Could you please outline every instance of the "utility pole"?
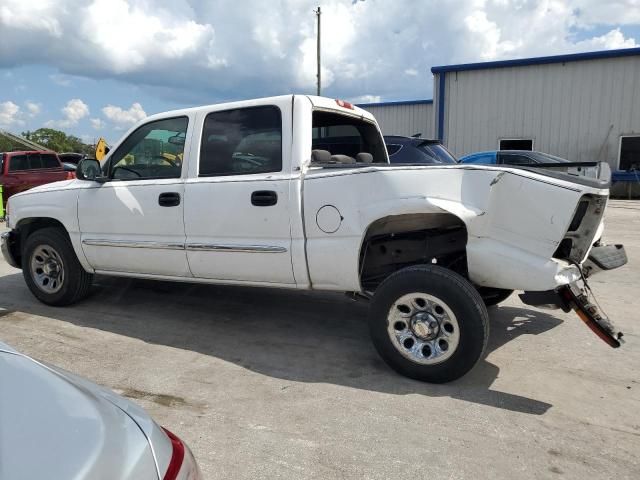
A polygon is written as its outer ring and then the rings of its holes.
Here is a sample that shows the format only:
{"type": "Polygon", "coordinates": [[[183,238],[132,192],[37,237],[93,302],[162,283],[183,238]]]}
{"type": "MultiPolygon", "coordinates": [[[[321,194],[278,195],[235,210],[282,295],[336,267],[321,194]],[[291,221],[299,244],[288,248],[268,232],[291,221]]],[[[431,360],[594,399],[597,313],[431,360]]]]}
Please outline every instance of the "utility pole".
{"type": "Polygon", "coordinates": [[[320,96],[321,94],[321,9],[319,5],[317,10],[313,10],[317,18],[317,95],[320,96]]]}

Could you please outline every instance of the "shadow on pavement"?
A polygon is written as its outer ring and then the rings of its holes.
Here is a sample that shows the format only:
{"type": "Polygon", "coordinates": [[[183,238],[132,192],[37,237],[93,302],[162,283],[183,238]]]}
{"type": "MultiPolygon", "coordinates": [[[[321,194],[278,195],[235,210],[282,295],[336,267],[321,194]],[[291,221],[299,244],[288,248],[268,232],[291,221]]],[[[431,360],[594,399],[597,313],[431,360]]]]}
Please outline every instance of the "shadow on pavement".
{"type": "MultiPolygon", "coordinates": [[[[64,308],[52,308],[39,303],[28,291],[20,274],[0,276],[1,308],[34,314],[139,339],[149,343],[189,350],[216,357],[261,374],[297,382],[330,383],[354,388],[394,394],[420,394],[430,396],[446,396],[471,402],[529,414],[541,415],[551,408],[550,404],[533,399],[489,389],[499,373],[499,367],[483,359],[471,372],[461,379],[445,385],[431,385],[407,379],[390,370],[378,356],[369,339],[366,304],[352,301],[341,294],[333,294],[258,288],[184,284],[102,277],[97,278],[90,297],[77,305],[64,308]]],[[[489,309],[492,322],[487,354],[522,334],[536,335],[556,327],[562,321],[548,314],[508,306],[489,309]]]]}

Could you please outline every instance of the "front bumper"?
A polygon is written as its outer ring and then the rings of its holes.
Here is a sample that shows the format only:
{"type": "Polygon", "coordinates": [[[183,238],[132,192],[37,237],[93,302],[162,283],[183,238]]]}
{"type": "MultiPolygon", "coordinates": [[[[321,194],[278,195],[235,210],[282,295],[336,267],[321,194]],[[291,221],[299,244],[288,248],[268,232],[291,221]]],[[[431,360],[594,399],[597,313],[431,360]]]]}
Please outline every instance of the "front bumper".
{"type": "Polygon", "coordinates": [[[17,260],[13,254],[13,246],[15,241],[13,232],[9,231],[10,232],[3,232],[0,236],[0,250],[6,262],[11,266],[15,268],[21,268],[17,260]]]}

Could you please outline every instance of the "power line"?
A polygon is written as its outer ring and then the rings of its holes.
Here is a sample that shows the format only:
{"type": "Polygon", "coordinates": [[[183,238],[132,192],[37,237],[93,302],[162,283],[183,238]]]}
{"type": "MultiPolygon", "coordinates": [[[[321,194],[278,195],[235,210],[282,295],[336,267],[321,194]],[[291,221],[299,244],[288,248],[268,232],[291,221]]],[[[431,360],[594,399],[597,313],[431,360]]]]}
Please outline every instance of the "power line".
{"type": "Polygon", "coordinates": [[[320,96],[321,94],[321,9],[319,5],[317,10],[313,10],[317,18],[317,95],[320,96]]]}

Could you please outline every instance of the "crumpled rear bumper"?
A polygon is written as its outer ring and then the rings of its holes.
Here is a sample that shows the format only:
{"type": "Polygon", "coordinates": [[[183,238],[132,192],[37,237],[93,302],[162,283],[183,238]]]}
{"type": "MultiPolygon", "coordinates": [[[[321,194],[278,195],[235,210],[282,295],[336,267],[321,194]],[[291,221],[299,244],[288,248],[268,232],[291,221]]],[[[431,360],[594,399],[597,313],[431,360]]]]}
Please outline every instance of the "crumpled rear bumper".
{"type": "Polygon", "coordinates": [[[602,310],[593,296],[587,282],[587,278],[597,272],[619,268],[627,263],[627,256],[623,245],[597,245],[592,248],[587,259],[582,266],[582,275],[580,280],[568,283],[552,290],[535,292],[525,291],[519,298],[526,304],[539,307],[560,308],[567,312],[574,310],[582,321],[600,338],[612,347],[617,348],[623,343],[623,333],[618,330],[602,310]]]}

